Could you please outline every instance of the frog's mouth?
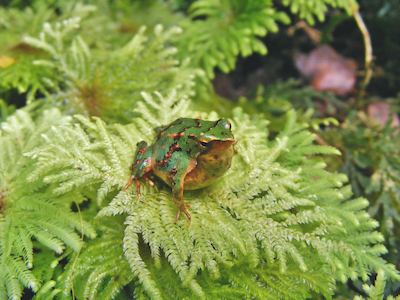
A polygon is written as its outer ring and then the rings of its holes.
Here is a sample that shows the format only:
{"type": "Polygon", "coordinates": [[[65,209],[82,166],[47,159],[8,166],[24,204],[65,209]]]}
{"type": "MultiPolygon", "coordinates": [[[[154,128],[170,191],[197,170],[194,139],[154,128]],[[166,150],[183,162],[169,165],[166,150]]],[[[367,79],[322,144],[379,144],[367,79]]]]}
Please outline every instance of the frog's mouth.
{"type": "Polygon", "coordinates": [[[210,141],[208,145],[207,146],[208,149],[206,150],[204,154],[210,154],[219,153],[224,151],[230,148],[235,141],[234,139],[230,140],[220,141],[218,140],[210,141]]]}

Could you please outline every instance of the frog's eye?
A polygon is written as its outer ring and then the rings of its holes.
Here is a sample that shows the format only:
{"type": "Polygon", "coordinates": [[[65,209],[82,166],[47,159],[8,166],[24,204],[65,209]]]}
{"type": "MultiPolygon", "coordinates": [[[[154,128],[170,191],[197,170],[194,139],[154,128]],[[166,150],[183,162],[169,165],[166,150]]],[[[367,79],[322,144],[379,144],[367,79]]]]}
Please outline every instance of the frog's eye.
{"type": "Polygon", "coordinates": [[[229,121],[223,118],[219,120],[218,120],[216,125],[223,125],[221,126],[229,130],[230,131],[231,129],[231,125],[229,121]]]}
{"type": "Polygon", "coordinates": [[[209,142],[204,141],[200,141],[200,143],[202,146],[207,147],[208,143],[209,142]]]}

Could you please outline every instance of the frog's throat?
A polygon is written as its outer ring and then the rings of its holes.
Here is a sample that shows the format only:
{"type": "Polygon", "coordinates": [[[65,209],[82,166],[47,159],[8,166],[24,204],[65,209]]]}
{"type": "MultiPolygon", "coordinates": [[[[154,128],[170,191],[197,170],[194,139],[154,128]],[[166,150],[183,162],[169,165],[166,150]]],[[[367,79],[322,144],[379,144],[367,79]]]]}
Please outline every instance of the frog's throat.
{"type": "Polygon", "coordinates": [[[223,151],[219,151],[218,153],[208,153],[199,155],[196,161],[196,166],[186,173],[184,180],[184,186],[185,190],[192,190],[202,188],[207,186],[211,184],[225,173],[230,168],[232,160],[233,152],[233,147],[229,147],[223,151]]]}

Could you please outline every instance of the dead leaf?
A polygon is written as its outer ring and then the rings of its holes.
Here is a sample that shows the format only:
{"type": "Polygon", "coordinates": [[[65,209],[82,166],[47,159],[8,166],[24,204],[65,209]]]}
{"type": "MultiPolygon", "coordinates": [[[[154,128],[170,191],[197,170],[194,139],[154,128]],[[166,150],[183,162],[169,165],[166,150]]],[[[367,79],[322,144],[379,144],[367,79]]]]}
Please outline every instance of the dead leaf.
{"type": "Polygon", "coordinates": [[[6,56],[0,56],[0,68],[4,69],[7,68],[17,62],[17,60],[13,58],[6,56]]]}
{"type": "Polygon", "coordinates": [[[344,96],[350,92],[356,81],[356,72],[357,66],[354,60],[345,58],[339,54],[332,48],[328,44],[317,48],[308,54],[305,54],[298,51],[294,53],[295,64],[301,74],[309,80],[314,88],[319,91],[329,91],[340,96],[344,96]]]}

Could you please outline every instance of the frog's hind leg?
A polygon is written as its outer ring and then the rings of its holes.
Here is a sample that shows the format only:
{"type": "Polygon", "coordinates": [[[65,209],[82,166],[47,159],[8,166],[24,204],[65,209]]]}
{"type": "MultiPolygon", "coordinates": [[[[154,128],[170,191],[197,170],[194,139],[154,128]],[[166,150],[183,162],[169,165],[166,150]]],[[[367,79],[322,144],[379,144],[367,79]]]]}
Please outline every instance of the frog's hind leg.
{"type": "Polygon", "coordinates": [[[184,182],[187,174],[192,171],[195,167],[197,163],[195,160],[190,160],[188,165],[179,163],[176,167],[176,170],[170,178],[170,185],[172,186],[173,194],[174,201],[178,211],[177,216],[174,222],[178,221],[182,212],[187,216],[188,220],[188,228],[191,223],[191,217],[186,208],[190,208],[190,205],[186,204],[183,199],[184,182]],[[183,176],[178,179],[175,174],[183,174],[183,176]]]}
{"type": "Polygon", "coordinates": [[[186,215],[188,219],[188,224],[187,226],[189,227],[191,223],[191,217],[188,211],[187,212],[187,208],[190,208],[190,205],[186,204],[183,200],[183,178],[180,182],[176,183],[176,184],[173,188],[173,192],[175,204],[178,210],[176,219],[173,221],[176,222],[179,220],[182,211],[186,215]]]}

